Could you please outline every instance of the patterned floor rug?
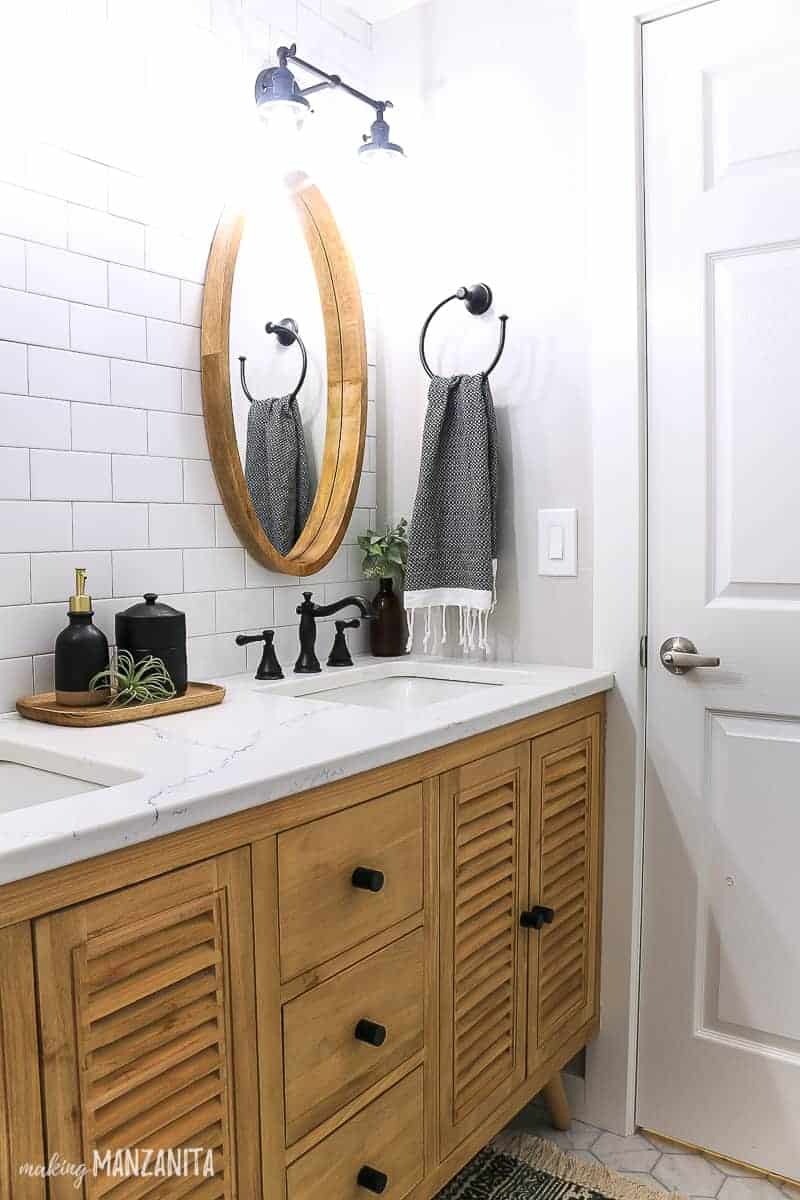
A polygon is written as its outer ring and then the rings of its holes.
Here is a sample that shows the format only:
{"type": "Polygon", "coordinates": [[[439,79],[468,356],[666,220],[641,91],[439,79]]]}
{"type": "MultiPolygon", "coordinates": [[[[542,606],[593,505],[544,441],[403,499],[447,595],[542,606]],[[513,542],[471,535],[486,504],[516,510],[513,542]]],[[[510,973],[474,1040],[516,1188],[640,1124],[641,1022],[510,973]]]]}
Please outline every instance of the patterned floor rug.
{"type": "MultiPolygon", "coordinates": [[[[552,1143],[528,1134],[507,1132],[500,1135],[474,1158],[439,1194],[436,1200],[665,1200],[664,1195],[601,1165],[590,1165],[562,1151],[552,1143]]],[[[678,1200],[677,1194],[669,1200],[678,1200]]]]}

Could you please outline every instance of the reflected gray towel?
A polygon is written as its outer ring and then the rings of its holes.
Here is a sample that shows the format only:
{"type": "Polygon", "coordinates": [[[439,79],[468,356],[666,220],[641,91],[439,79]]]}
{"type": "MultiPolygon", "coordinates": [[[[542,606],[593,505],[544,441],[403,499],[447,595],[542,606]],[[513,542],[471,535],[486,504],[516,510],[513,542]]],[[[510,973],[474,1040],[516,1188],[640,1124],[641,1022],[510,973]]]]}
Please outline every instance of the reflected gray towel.
{"type": "Polygon", "coordinates": [[[292,549],[304,527],[312,505],[312,492],[304,433],[295,397],[286,396],[282,398],[255,400],[251,403],[248,416],[245,476],[253,504],[265,533],[277,551],[285,555],[292,549]]]}
{"type": "Polygon", "coordinates": [[[431,378],[422,442],[419,481],[410,529],[404,600],[409,622],[411,648],[415,609],[426,609],[424,651],[431,648],[433,609],[441,608],[442,641],[446,641],[445,608],[452,605],[459,609],[459,643],[464,649],[487,648],[488,617],[494,606],[497,547],[496,513],[497,509],[498,467],[496,420],[487,375],[431,378]]]}

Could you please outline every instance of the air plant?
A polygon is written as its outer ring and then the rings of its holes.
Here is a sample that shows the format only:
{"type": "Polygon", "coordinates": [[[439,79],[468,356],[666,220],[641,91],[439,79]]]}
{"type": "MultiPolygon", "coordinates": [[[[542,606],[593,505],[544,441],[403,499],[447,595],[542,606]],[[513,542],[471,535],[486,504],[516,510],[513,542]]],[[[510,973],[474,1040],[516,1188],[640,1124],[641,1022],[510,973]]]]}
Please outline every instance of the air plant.
{"type": "Polygon", "coordinates": [[[111,699],[107,702],[108,706],[125,706],[132,703],[151,703],[169,699],[176,695],[176,689],[162,659],[149,655],[136,662],[128,650],[119,650],[113,664],[94,675],[89,684],[91,691],[111,691],[111,699]]]}

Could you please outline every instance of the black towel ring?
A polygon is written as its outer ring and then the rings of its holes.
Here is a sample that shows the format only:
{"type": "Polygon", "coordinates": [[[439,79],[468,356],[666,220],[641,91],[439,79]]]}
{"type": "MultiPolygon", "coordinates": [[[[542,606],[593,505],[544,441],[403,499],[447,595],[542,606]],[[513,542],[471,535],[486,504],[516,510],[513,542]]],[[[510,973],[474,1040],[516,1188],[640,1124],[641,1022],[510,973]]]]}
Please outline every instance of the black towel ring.
{"type": "MultiPolygon", "coordinates": [[[[493,298],[491,288],[483,282],[469,287],[461,287],[434,307],[423,324],[420,336],[419,351],[421,362],[428,376],[432,379],[434,374],[427,361],[425,353],[425,337],[431,321],[438,311],[451,301],[457,299],[463,301],[468,312],[473,315],[483,315],[491,306],[493,298]]],[[[508,316],[504,314],[499,317],[500,325],[500,340],[495,356],[484,373],[488,376],[498,364],[504,349],[508,316]]]]}
{"type": "MultiPolygon", "coordinates": [[[[290,399],[294,399],[300,391],[306,377],[308,361],[306,349],[303,341],[299,334],[298,325],[292,318],[286,317],[276,323],[268,322],[265,327],[265,331],[269,334],[274,334],[281,346],[287,347],[296,342],[300,349],[302,358],[301,374],[298,383],[290,395],[290,399]]],[[[255,399],[247,387],[245,372],[246,356],[239,356],[241,385],[245,395],[252,404],[255,399]]]]}

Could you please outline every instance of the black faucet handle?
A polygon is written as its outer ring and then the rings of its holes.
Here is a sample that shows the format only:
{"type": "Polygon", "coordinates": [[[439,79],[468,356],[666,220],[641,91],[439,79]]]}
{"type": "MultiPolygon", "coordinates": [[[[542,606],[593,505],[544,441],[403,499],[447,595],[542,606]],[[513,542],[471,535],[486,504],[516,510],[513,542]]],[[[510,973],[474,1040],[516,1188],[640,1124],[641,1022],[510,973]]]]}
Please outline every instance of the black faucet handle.
{"type": "Polygon", "coordinates": [[[331,651],[327,661],[329,667],[353,666],[353,661],[345,637],[345,630],[358,628],[360,624],[360,619],[354,618],[349,620],[339,619],[335,620],[336,633],[331,651]]]}
{"type": "Polygon", "coordinates": [[[235,641],[238,646],[242,646],[263,641],[266,642],[269,636],[274,636],[274,630],[264,630],[262,633],[253,635],[240,634],[236,636],[235,641]]]}
{"type": "Polygon", "coordinates": [[[264,641],[264,650],[255,675],[256,680],[268,680],[283,679],[284,675],[276,654],[274,646],[274,629],[265,629],[261,634],[253,635],[239,634],[235,640],[237,645],[241,646],[264,641]]]}

